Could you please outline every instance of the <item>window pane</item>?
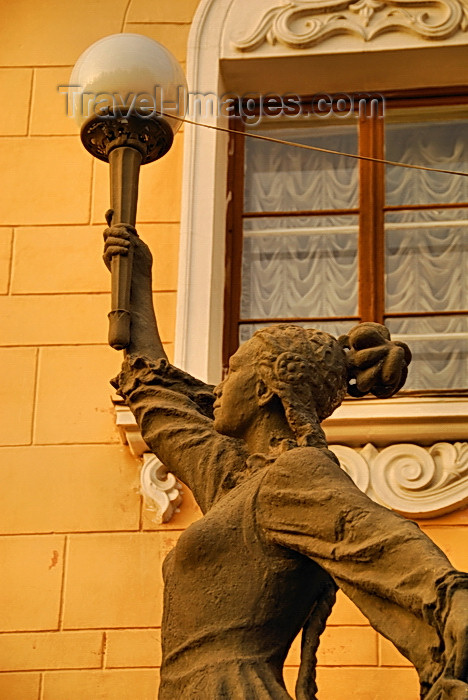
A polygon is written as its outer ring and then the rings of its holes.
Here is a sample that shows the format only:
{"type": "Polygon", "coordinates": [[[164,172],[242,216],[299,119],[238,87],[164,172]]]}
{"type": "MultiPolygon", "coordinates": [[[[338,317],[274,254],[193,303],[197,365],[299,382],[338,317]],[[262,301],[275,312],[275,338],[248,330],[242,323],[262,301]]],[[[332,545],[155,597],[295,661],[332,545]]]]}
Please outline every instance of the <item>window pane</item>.
{"type": "Polygon", "coordinates": [[[385,280],[386,302],[386,311],[396,313],[406,311],[439,311],[468,309],[468,231],[467,227],[468,209],[448,209],[404,212],[391,212],[386,215],[386,273],[385,280]]]}
{"type": "MultiPolygon", "coordinates": [[[[312,151],[246,137],[245,190],[244,211],[297,211],[339,208],[353,208],[358,206],[358,161],[348,157],[312,151]]],[[[246,133],[257,133],[266,136],[356,154],[358,150],[357,127],[354,120],[346,119],[346,125],[322,119],[322,125],[314,127],[264,129],[260,126],[246,133]]]]}
{"type": "Polygon", "coordinates": [[[411,318],[391,318],[386,320],[386,324],[390,331],[394,340],[398,339],[407,343],[413,354],[413,360],[410,366],[408,378],[404,388],[409,390],[440,389],[455,389],[468,388],[468,316],[440,316],[439,317],[411,318]]]}
{"type": "MultiPolygon", "coordinates": [[[[337,338],[341,335],[347,333],[358,321],[313,321],[309,322],[299,322],[292,324],[306,328],[313,328],[327,332],[337,338]]],[[[239,343],[245,342],[251,338],[255,331],[269,326],[273,326],[278,324],[266,323],[257,324],[240,324],[239,329],[239,343]]]]}
{"type": "MultiPolygon", "coordinates": [[[[426,120],[423,110],[407,109],[388,113],[385,134],[385,157],[390,160],[436,168],[468,172],[468,122],[465,105],[463,118],[459,108],[442,108],[426,110],[426,120]]],[[[468,202],[468,178],[465,177],[386,165],[386,205],[422,204],[468,202]]]]}
{"type": "Polygon", "coordinates": [[[245,219],[244,226],[241,308],[241,319],[341,316],[357,315],[357,242],[358,216],[342,216],[337,217],[317,217],[263,218],[245,219]]]}

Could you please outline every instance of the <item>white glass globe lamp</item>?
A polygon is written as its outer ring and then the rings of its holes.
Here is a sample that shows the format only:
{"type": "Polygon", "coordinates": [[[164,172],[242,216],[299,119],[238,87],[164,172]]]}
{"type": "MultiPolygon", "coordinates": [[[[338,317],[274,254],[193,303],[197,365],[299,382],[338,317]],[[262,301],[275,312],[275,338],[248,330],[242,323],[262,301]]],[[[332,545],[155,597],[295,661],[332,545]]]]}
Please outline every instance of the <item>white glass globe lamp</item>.
{"type": "Polygon", "coordinates": [[[159,148],[152,148],[150,153],[144,154],[143,163],[148,162],[162,156],[170,147],[173,136],[180,127],[185,111],[187,88],[186,80],[180,64],[168,49],[146,36],[130,33],[121,33],[102,38],[89,47],[79,58],[72,71],[70,85],[74,118],[82,130],[82,139],[85,147],[100,159],[105,160],[109,147],[103,148],[103,144],[90,143],[89,130],[95,142],[98,132],[106,131],[107,137],[100,133],[100,140],[112,140],[109,126],[113,120],[131,119],[134,131],[138,120],[145,135],[144,140],[148,139],[148,132],[156,133],[155,125],[159,125],[159,148]]]}

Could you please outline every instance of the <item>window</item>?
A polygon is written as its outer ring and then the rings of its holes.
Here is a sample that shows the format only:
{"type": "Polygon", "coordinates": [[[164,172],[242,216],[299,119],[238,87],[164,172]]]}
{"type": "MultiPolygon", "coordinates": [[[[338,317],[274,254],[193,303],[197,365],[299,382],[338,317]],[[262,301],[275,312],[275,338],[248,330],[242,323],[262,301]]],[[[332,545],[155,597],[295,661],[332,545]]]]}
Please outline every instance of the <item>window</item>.
{"type": "Polygon", "coordinates": [[[238,132],[232,136],[229,183],[232,198],[227,225],[224,360],[258,328],[286,321],[316,327],[338,335],[360,320],[386,323],[394,337],[408,342],[414,354],[406,389],[420,391],[458,390],[468,387],[468,234],[465,227],[468,214],[468,178],[459,176],[381,164],[244,137],[239,130],[293,142],[428,167],[468,172],[468,122],[466,98],[387,96],[385,115],[369,114],[292,119],[262,119],[254,126],[234,124],[238,132]]]}

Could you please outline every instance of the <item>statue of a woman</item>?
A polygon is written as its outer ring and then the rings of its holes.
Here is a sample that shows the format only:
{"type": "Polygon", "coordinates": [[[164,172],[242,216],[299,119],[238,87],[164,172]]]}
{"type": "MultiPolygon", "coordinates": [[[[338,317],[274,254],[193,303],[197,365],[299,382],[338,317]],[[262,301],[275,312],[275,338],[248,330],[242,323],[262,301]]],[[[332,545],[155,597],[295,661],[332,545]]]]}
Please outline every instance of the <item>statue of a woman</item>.
{"type": "Polygon", "coordinates": [[[405,345],[392,342],[386,329],[376,324],[362,324],[338,340],[320,331],[282,325],[259,331],[232,356],[228,376],[215,390],[169,364],[157,331],[151,292],[151,253],[130,227],[118,226],[106,229],[105,261],[134,247],[131,344],[116,384],[136,417],[148,445],[172,473],[191,488],[204,516],[184,532],[164,563],[163,657],[159,700],[288,700],[281,670],[292,641],[302,629],[301,665],[296,690],[297,700],[316,699],[315,666],[317,646],[339,586],[376,628],[416,666],[421,682],[421,697],[427,700],[468,700],[468,574],[454,570],[447,558],[415,524],[374,503],[355,486],[328,449],[320,424],[341,402],[348,389],[359,396],[370,391],[379,396],[390,396],[403,384],[410,355],[405,345]]]}

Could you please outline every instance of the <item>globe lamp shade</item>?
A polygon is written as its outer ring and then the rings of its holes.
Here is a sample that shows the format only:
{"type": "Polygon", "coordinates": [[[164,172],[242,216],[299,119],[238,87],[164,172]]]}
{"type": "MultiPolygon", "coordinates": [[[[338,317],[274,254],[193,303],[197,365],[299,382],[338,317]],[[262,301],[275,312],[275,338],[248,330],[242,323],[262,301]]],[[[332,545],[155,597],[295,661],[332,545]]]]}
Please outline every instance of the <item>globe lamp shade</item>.
{"type": "Polygon", "coordinates": [[[170,51],[156,41],[142,35],[130,33],[121,33],[102,38],[89,47],[79,58],[73,69],[70,80],[70,89],[72,89],[74,117],[80,127],[92,117],[117,113],[124,116],[136,116],[151,117],[164,111],[166,121],[171,127],[173,134],[180,128],[181,121],[175,117],[184,117],[185,111],[187,84],[182,68],[170,51]]]}

